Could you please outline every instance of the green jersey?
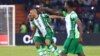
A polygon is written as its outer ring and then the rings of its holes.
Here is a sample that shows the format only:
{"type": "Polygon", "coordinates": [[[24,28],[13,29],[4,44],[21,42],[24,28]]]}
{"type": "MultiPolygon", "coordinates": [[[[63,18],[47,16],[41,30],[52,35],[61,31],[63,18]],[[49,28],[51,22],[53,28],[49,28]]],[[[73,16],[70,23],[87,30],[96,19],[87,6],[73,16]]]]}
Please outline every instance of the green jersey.
{"type": "Polygon", "coordinates": [[[35,19],[32,21],[35,26],[38,30],[40,35],[43,35],[41,36],[45,37],[47,33],[52,32],[53,32],[53,31],[50,25],[49,24],[48,18],[49,20],[49,18],[47,14],[39,14],[39,17],[36,19],[35,19]]]}
{"type": "Polygon", "coordinates": [[[78,26],[76,22],[78,19],[78,18],[77,14],[73,11],[72,12],[66,15],[65,19],[66,23],[66,27],[68,36],[68,38],[79,38],[79,35],[78,26]]]}

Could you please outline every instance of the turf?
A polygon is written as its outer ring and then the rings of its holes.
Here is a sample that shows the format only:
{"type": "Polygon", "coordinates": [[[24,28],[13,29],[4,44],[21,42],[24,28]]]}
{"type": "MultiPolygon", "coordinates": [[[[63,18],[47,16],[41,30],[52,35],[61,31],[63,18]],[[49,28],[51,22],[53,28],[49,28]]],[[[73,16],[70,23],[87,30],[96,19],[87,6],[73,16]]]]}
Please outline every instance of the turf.
{"type": "MultiPolygon", "coordinates": [[[[16,47],[11,46],[7,47],[9,46],[0,46],[0,56],[38,56],[37,53],[37,52],[34,46],[14,46],[16,47]]],[[[86,46],[84,47],[84,51],[86,55],[87,56],[100,56],[100,46],[86,46]]],[[[70,55],[68,56],[78,56],[76,55],[68,54],[70,55]]],[[[62,47],[60,46],[58,47],[62,49],[62,47]]],[[[52,56],[53,56],[53,55],[52,54],[52,56]]]]}

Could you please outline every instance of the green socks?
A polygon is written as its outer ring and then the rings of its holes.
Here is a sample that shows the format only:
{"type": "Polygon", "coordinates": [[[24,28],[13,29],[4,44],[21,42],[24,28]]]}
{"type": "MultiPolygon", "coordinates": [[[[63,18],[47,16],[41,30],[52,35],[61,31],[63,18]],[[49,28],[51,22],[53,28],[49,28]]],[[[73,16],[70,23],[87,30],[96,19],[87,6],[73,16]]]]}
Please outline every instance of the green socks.
{"type": "Polygon", "coordinates": [[[38,47],[40,48],[36,48],[39,50],[37,50],[39,54],[39,56],[47,56],[46,48],[42,46],[38,47]]]}
{"type": "Polygon", "coordinates": [[[55,54],[52,56],[59,56],[61,52],[62,51],[57,48],[53,48],[55,47],[52,45],[50,45],[46,47],[45,46],[41,46],[37,48],[38,54],[39,52],[39,56],[51,56],[51,53],[55,54]]]}
{"type": "Polygon", "coordinates": [[[59,56],[61,52],[58,48],[54,48],[54,46],[53,45],[49,45],[48,48],[49,52],[55,53],[54,54],[54,56],[59,56]]]}

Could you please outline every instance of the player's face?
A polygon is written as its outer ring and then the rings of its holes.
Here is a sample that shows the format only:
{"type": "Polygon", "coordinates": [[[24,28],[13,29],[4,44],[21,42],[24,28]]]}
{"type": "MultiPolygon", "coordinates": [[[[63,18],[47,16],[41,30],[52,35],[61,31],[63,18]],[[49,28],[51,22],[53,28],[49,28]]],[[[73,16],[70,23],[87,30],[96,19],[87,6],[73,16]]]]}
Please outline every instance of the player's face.
{"type": "Polygon", "coordinates": [[[31,9],[33,10],[30,10],[29,16],[31,17],[29,18],[34,18],[37,14],[37,13],[35,9],[31,9]]]}
{"type": "Polygon", "coordinates": [[[34,11],[32,10],[31,9],[29,14],[30,18],[34,18],[34,11]]]}

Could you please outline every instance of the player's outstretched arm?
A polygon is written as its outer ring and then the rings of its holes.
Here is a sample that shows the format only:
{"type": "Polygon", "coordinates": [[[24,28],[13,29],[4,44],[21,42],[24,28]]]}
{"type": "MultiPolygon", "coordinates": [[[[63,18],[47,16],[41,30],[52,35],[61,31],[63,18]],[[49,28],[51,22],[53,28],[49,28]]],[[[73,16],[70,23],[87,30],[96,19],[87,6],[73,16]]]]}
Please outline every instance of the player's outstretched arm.
{"type": "Polygon", "coordinates": [[[46,7],[44,7],[45,10],[55,15],[60,15],[62,13],[58,10],[53,9],[46,7]]]}
{"type": "Polygon", "coordinates": [[[63,21],[64,17],[63,16],[51,15],[49,15],[49,18],[54,19],[62,19],[63,21]]]}

